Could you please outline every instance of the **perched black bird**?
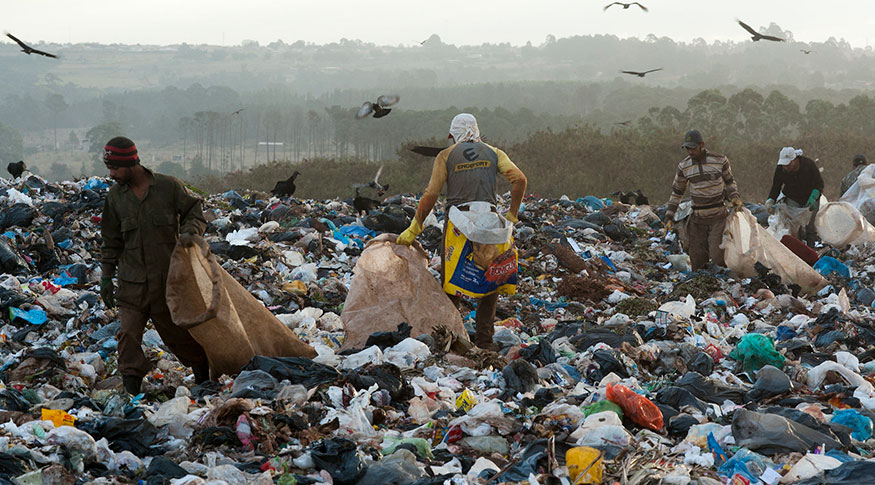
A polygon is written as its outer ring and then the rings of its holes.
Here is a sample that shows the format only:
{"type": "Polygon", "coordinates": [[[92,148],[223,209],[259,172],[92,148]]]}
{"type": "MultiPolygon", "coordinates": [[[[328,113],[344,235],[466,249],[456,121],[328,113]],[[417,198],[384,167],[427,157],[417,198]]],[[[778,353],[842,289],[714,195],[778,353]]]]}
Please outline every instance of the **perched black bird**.
{"type": "Polygon", "coordinates": [[[752,41],[766,40],[779,42],[783,42],[786,40],[784,39],[773,36],[761,34],[745,23],[740,20],[737,20],[737,23],[748,32],[751,34],[752,41]]]}
{"type": "Polygon", "coordinates": [[[355,196],[353,200],[353,206],[357,214],[367,213],[381,205],[380,201],[363,196],[359,192],[360,188],[356,186],[355,191],[355,196]]]}
{"type": "Polygon", "coordinates": [[[649,200],[643,193],[639,188],[638,190],[630,192],[626,192],[618,191],[610,195],[615,199],[624,204],[645,205],[649,205],[649,200]]]}
{"type": "Polygon", "coordinates": [[[623,9],[628,9],[631,5],[636,5],[641,8],[641,10],[647,12],[648,10],[646,7],[638,2],[625,3],[621,2],[614,2],[607,5],[603,8],[603,10],[607,10],[609,8],[614,5],[619,5],[623,7],[623,9]]]}
{"type": "Polygon", "coordinates": [[[401,98],[397,95],[380,95],[376,102],[365,101],[356,115],[356,119],[363,119],[372,114],[374,118],[380,118],[387,115],[392,111],[386,107],[395,105],[401,98]]]}
{"type": "Polygon", "coordinates": [[[12,175],[13,179],[20,177],[26,168],[24,161],[20,161],[16,163],[8,163],[7,168],[8,172],[12,175]]]}
{"type": "Polygon", "coordinates": [[[36,54],[48,57],[57,59],[58,57],[56,55],[32,48],[11,34],[6,32],[6,36],[18,44],[23,52],[29,55],[32,54],[36,54]]]}
{"type": "Polygon", "coordinates": [[[409,150],[415,153],[429,157],[436,157],[444,148],[437,147],[419,146],[415,146],[409,150]]]}
{"type": "Polygon", "coordinates": [[[296,171],[286,180],[282,181],[278,181],[275,186],[271,193],[278,197],[287,197],[293,195],[296,189],[295,180],[300,173],[301,172],[296,171]]]}
{"type": "Polygon", "coordinates": [[[655,68],[657,69],[653,69],[641,72],[637,71],[619,71],[622,73],[634,75],[643,78],[646,74],[662,70],[664,68],[655,68]]]}

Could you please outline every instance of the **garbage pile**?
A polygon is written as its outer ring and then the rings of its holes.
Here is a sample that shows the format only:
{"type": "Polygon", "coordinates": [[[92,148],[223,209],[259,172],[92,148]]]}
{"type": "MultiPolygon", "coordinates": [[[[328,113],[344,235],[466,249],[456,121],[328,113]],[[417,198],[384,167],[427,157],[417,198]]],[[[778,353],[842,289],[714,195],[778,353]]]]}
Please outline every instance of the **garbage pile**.
{"type": "MultiPolygon", "coordinates": [[[[199,386],[150,329],[143,339],[155,369],[147,375],[143,395],[126,395],[116,368],[117,316],[98,299],[100,216],[108,181],[98,178],[53,184],[28,175],[0,183],[0,315],[0,483],[223,483],[334,484],[595,483],[872,483],[875,355],[875,253],[863,246],[819,249],[814,267],[828,284],[809,294],[760,263],[744,279],[721,267],[690,273],[678,241],[661,235],[663,209],[597,199],[526,199],[514,231],[521,265],[517,295],[500,298],[494,340],[500,352],[476,349],[451,321],[420,333],[421,322],[380,322],[381,329],[345,328],[342,315],[365,245],[380,234],[402,232],[414,213],[416,199],[397,195],[361,217],[349,201],[278,199],[263,194],[230,192],[206,198],[207,242],[223,268],[319,355],[313,358],[255,356],[237,373],[199,386]],[[358,335],[345,346],[345,330],[358,335]]],[[[439,274],[442,211],[437,210],[420,238],[428,271],[439,274]]],[[[473,304],[463,302],[460,325],[473,334],[473,304]]]]}

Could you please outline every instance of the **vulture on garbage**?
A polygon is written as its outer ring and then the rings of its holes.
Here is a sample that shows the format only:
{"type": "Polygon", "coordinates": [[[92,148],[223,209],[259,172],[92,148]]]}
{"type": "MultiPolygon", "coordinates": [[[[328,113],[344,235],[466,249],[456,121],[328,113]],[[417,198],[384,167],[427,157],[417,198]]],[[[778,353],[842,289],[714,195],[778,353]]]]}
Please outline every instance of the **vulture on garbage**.
{"type": "Polygon", "coordinates": [[[12,175],[13,179],[20,177],[26,168],[24,161],[20,161],[16,163],[9,163],[7,166],[7,171],[12,175]]]}
{"type": "Polygon", "coordinates": [[[274,189],[270,192],[274,195],[278,197],[287,197],[293,195],[296,189],[295,180],[300,173],[301,172],[295,171],[287,180],[281,181],[276,182],[274,189]]]}
{"type": "Polygon", "coordinates": [[[388,115],[392,110],[386,107],[396,105],[400,98],[398,95],[380,95],[376,102],[365,101],[362,106],[355,116],[358,119],[363,119],[372,114],[374,118],[380,118],[388,115]]]}

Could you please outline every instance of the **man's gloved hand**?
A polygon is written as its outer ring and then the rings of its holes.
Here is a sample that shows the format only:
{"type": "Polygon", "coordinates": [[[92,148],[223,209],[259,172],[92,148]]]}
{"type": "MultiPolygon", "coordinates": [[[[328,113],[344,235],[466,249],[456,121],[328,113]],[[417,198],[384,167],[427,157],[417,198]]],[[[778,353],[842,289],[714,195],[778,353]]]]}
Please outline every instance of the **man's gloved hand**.
{"type": "Polygon", "coordinates": [[[813,190],[812,190],[811,194],[805,206],[813,211],[814,207],[820,196],[820,191],[816,189],[815,189],[813,190]]]}
{"type": "Polygon", "coordinates": [[[112,281],[112,277],[105,276],[101,278],[100,289],[100,295],[105,305],[109,308],[113,308],[116,306],[114,298],[114,285],[112,281]]]}
{"type": "Polygon", "coordinates": [[[504,218],[510,222],[514,224],[518,223],[519,221],[517,214],[516,214],[511,211],[507,211],[504,215],[504,218]]]}
{"type": "Polygon", "coordinates": [[[744,207],[743,201],[739,198],[736,197],[736,198],[731,199],[730,204],[734,211],[737,212],[741,211],[744,207]]]}
{"type": "Polygon", "coordinates": [[[673,227],[673,220],[671,217],[667,217],[664,223],[665,235],[667,235],[672,231],[673,227]]]}
{"type": "Polygon", "coordinates": [[[409,227],[398,236],[396,240],[396,244],[404,245],[407,246],[411,245],[418,235],[422,233],[423,228],[414,216],[409,227]]]}

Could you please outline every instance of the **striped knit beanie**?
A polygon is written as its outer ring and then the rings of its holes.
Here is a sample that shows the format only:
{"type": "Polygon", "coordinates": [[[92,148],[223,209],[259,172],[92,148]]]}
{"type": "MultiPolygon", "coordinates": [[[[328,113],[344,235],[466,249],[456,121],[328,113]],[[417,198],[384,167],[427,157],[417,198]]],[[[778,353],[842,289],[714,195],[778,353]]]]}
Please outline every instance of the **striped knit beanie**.
{"type": "Polygon", "coordinates": [[[131,167],[137,165],[139,162],[138,152],[136,146],[133,141],[125,137],[120,136],[112,139],[104,146],[104,161],[106,165],[118,167],[131,167]]]}

